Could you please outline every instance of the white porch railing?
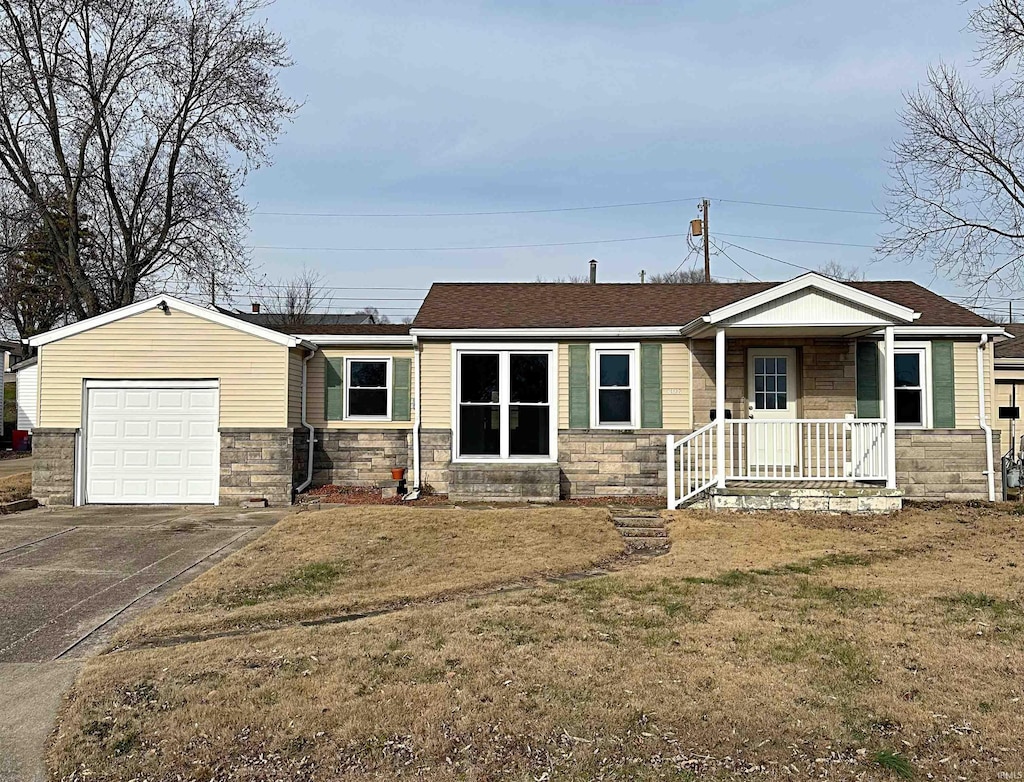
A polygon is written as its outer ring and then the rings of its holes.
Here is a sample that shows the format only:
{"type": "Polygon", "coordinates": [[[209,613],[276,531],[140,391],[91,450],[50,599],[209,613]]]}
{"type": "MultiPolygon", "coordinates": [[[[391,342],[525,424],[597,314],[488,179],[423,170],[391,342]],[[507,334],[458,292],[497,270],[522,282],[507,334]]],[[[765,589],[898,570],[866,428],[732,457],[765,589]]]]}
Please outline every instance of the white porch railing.
{"type": "MultiPolygon", "coordinates": [[[[780,420],[758,419],[725,419],[723,464],[725,481],[778,481],[815,482],[838,481],[885,481],[887,477],[886,421],[879,419],[798,419],[780,420]]],[[[718,422],[713,422],[680,439],[668,435],[666,447],[668,482],[668,508],[674,509],[719,482],[718,437],[718,422]]]]}

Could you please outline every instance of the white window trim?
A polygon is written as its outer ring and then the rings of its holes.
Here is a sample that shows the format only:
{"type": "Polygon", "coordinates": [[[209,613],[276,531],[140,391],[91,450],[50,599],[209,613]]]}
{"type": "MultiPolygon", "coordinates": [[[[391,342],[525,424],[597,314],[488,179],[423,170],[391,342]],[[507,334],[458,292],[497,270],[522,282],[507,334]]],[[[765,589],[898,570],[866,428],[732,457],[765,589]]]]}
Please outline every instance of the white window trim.
{"type": "Polygon", "coordinates": [[[624,431],[640,428],[640,370],[639,366],[640,342],[629,343],[590,343],[590,396],[591,428],[595,429],[624,431]],[[599,423],[599,356],[604,353],[617,354],[628,354],[630,363],[630,383],[631,419],[628,424],[619,423],[603,424],[599,423]]]}
{"type": "Polygon", "coordinates": [[[558,458],[558,420],[559,416],[558,357],[558,343],[452,343],[451,365],[451,401],[452,461],[456,463],[488,463],[521,464],[554,463],[558,458]],[[509,456],[509,361],[507,356],[511,353],[548,353],[549,411],[549,454],[536,456],[509,456]],[[473,455],[464,456],[459,453],[460,433],[460,400],[461,394],[460,355],[471,354],[499,354],[499,456],[473,455]]]}
{"type": "MultiPolygon", "coordinates": [[[[922,417],[922,424],[895,424],[897,429],[921,430],[933,428],[933,415],[931,394],[932,380],[931,342],[904,342],[900,341],[894,344],[894,355],[913,353],[921,354],[923,358],[921,371],[922,417]]],[[[895,376],[891,380],[895,385],[895,376]]],[[[893,411],[893,420],[895,420],[895,411],[893,411]]],[[[892,398],[895,399],[895,392],[892,398]]]]}
{"type": "Polygon", "coordinates": [[[343,405],[343,421],[365,421],[388,422],[392,421],[393,366],[391,356],[347,356],[344,361],[343,372],[344,372],[343,381],[344,396],[343,405]],[[352,388],[350,366],[352,362],[382,362],[386,364],[386,416],[367,416],[349,415],[349,395],[352,388]]]}

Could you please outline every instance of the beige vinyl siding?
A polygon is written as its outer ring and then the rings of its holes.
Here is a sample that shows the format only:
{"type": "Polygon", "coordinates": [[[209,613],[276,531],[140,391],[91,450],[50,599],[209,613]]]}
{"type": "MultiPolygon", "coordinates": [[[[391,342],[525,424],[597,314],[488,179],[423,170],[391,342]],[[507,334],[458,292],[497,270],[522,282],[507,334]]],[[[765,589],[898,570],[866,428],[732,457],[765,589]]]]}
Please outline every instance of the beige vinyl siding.
{"type": "Polygon", "coordinates": [[[288,363],[288,426],[295,428],[302,425],[301,418],[302,370],[303,360],[309,351],[299,348],[293,348],[289,350],[288,363]]]}
{"type": "MultiPolygon", "coordinates": [[[[307,421],[315,427],[333,429],[410,429],[413,425],[412,421],[376,421],[360,420],[350,421],[338,420],[326,421],[324,417],[324,366],[325,358],[395,358],[400,357],[412,359],[414,354],[413,348],[388,346],[374,347],[358,347],[340,346],[321,348],[309,363],[307,371],[307,421]]],[[[347,377],[344,384],[347,388],[347,377]]]]}
{"type": "Polygon", "coordinates": [[[690,374],[690,352],[688,344],[682,341],[662,342],[662,372],[663,428],[684,432],[692,428],[690,374]]]}
{"type": "Polygon", "coordinates": [[[218,379],[220,383],[220,426],[225,427],[285,427],[288,415],[288,349],[268,340],[173,309],[168,316],[156,308],[42,346],[39,356],[39,428],[60,427],[77,428],[81,426],[83,379],[218,379]]]}
{"type": "MultiPolygon", "coordinates": [[[[1001,382],[995,385],[995,406],[991,415],[993,428],[1001,433],[1000,450],[1003,454],[1010,449],[1010,419],[998,419],[998,406],[1010,406],[1014,404],[1013,384],[1005,381],[1014,381],[1017,387],[1016,394],[1016,405],[1024,408],[1024,368],[1013,368],[1001,368],[996,370],[996,375],[1001,382]]],[[[1024,431],[1024,421],[1018,420],[1015,425],[1015,436],[1019,440],[1024,431]]]]}
{"type": "MultiPolygon", "coordinates": [[[[663,429],[688,430],[692,427],[690,409],[690,353],[688,345],[681,341],[662,342],[662,393],[663,429]]],[[[558,343],[558,429],[563,430],[569,429],[569,344],[591,344],[588,342],[558,343]]],[[[615,342],[615,340],[600,340],[602,344],[615,342]]],[[[591,390],[591,405],[593,400],[591,390]]]]}
{"type": "Polygon", "coordinates": [[[420,363],[421,381],[420,385],[421,407],[421,424],[424,429],[451,429],[451,416],[452,350],[450,342],[420,342],[420,363]]]}
{"type": "MultiPolygon", "coordinates": [[[[958,429],[979,429],[977,351],[978,353],[978,341],[956,341],[954,345],[954,373],[956,425],[958,429]]],[[[993,406],[994,388],[993,355],[992,343],[986,345],[985,365],[986,415],[990,425],[995,421],[997,413],[993,406]]]]}

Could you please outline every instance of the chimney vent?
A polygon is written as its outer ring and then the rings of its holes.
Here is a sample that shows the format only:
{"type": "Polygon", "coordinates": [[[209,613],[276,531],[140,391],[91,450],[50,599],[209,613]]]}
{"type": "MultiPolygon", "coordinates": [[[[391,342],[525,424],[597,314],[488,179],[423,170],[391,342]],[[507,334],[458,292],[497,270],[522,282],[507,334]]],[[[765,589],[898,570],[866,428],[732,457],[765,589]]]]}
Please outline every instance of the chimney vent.
{"type": "Polygon", "coordinates": [[[251,310],[253,314],[259,314],[261,307],[260,303],[256,302],[251,302],[251,310]]]}
{"type": "Polygon", "coordinates": [[[590,284],[597,284],[597,266],[598,262],[594,259],[591,259],[589,263],[590,271],[590,284]]]}

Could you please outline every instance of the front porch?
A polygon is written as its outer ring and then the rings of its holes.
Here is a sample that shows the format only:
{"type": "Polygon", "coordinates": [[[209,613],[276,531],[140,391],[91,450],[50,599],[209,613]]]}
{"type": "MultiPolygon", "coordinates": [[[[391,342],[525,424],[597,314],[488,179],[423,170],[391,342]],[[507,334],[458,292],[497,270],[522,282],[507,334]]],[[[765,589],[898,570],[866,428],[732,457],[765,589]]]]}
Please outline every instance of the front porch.
{"type": "Polygon", "coordinates": [[[932,427],[925,389],[930,371],[930,351],[896,336],[914,320],[914,312],[860,292],[840,298],[823,289],[794,286],[790,292],[719,309],[691,327],[694,362],[694,432],[680,438],[668,434],[666,448],[668,508],[675,508],[707,496],[712,507],[866,511],[891,510],[900,503],[895,471],[897,421],[932,427]]]}

